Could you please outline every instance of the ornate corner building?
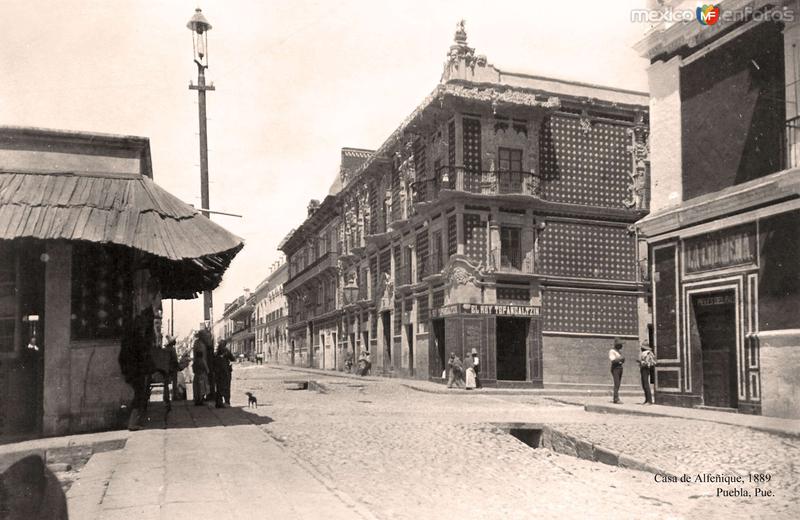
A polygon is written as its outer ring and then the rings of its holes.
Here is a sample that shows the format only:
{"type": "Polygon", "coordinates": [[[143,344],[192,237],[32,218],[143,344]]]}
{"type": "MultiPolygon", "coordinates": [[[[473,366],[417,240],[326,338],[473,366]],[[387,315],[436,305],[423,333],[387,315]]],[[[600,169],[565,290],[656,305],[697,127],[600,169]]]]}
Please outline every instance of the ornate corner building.
{"type": "Polygon", "coordinates": [[[347,358],[368,349],[374,373],[440,379],[451,351],[462,357],[475,349],[481,358],[483,384],[502,386],[581,386],[607,383],[607,352],[615,335],[634,344],[648,333],[639,311],[646,308],[646,295],[633,223],[648,214],[648,94],[502,71],[469,48],[463,23],[458,26],[439,84],[376,151],[343,148],[340,173],[325,200],[311,202],[307,219],[280,244],[290,265],[285,291],[289,307],[289,341],[292,363],[340,370],[347,358]]]}
{"type": "Polygon", "coordinates": [[[659,364],[656,369],[656,403],[690,407],[698,406],[788,418],[800,418],[800,262],[800,132],[800,92],[797,87],[800,75],[800,1],[725,0],[716,5],[723,15],[715,25],[705,26],[694,22],[655,26],[636,47],[650,62],[652,141],[652,212],[637,224],[637,233],[649,245],[654,339],[659,364]]]}

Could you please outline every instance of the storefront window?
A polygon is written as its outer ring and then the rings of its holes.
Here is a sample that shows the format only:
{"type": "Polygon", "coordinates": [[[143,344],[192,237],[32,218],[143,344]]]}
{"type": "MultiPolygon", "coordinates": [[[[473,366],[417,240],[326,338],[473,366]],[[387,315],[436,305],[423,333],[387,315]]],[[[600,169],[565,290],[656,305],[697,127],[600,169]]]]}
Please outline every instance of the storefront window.
{"type": "Polygon", "coordinates": [[[130,258],[128,250],[93,244],[78,244],[73,247],[72,278],[72,300],[71,331],[73,340],[116,339],[122,337],[123,327],[123,318],[131,300],[130,258]]]}

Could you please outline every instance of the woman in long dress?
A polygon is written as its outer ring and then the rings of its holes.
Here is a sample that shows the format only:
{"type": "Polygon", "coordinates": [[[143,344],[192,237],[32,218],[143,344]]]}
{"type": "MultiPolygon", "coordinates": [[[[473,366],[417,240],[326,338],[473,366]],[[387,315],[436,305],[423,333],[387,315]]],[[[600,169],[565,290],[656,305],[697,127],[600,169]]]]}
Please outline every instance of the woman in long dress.
{"type": "Polygon", "coordinates": [[[473,356],[468,356],[467,359],[466,377],[465,390],[476,389],[476,374],[473,361],[471,358],[473,356]]]}

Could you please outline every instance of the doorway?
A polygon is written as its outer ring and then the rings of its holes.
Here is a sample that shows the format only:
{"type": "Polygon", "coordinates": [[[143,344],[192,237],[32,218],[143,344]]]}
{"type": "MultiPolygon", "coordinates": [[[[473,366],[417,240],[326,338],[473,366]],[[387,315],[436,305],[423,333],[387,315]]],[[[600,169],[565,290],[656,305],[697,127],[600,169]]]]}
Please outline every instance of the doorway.
{"type": "Polygon", "coordinates": [[[331,349],[333,357],[333,364],[331,368],[332,370],[336,370],[340,369],[341,360],[341,356],[340,347],[337,342],[337,333],[332,331],[331,335],[332,339],[331,344],[331,349]]]}
{"type": "Polygon", "coordinates": [[[413,377],[415,372],[414,353],[414,341],[413,324],[408,324],[406,327],[406,331],[408,347],[408,359],[409,375],[413,377]]]}
{"type": "Polygon", "coordinates": [[[45,264],[42,259],[43,247],[31,243],[0,245],[0,391],[3,397],[0,403],[0,435],[26,435],[38,433],[41,429],[43,410],[44,356],[46,344],[44,335],[45,264]],[[27,348],[32,335],[36,337],[37,350],[27,348]]]}
{"type": "Polygon", "coordinates": [[[496,324],[497,380],[508,381],[525,381],[527,377],[527,340],[529,323],[529,319],[497,317],[496,324]]]}
{"type": "Polygon", "coordinates": [[[384,357],[384,368],[387,368],[391,367],[392,358],[391,354],[392,348],[391,323],[390,311],[385,311],[381,313],[381,318],[383,329],[384,357]]]}
{"type": "Polygon", "coordinates": [[[703,403],[707,406],[729,408],[738,407],[736,344],[736,298],[733,289],[691,295],[693,327],[702,358],[703,403]]]}
{"type": "Polygon", "coordinates": [[[438,365],[433,366],[430,376],[440,378],[442,374],[446,369],[446,358],[445,335],[444,319],[436,319],[431,321],[433,332],[433,336],[435,344],[436,359],[438,360],[438,365]]]}

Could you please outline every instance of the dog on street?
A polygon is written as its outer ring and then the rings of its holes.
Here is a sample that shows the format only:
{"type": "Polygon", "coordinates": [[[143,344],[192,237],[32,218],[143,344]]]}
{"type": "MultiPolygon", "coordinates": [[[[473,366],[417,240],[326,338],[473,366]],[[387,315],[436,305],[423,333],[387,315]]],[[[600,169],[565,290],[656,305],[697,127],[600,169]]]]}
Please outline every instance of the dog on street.
{"type": "Polygon", "coordinates": [[[245,392],[248,397],[248,408],[253,407],[258,407],[258,404],[256,396],[251,392],[245,392]]]}

